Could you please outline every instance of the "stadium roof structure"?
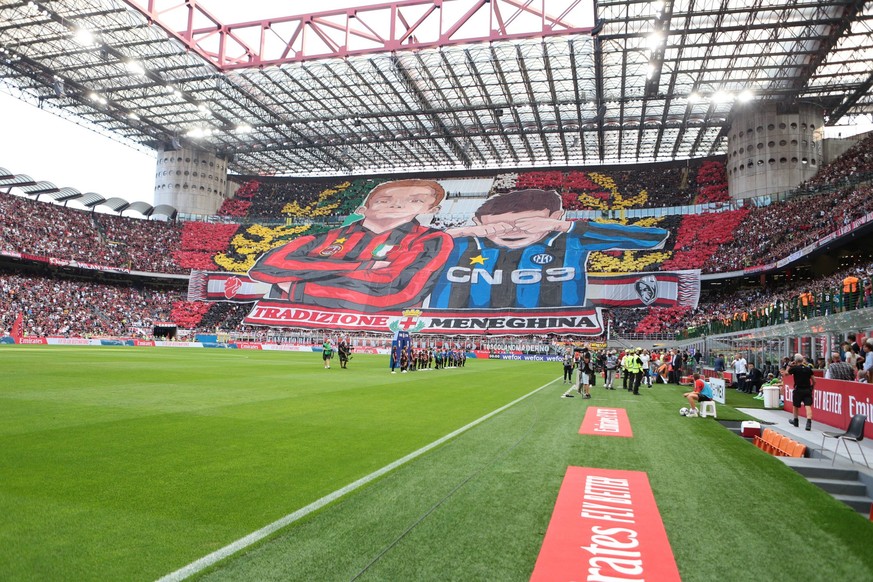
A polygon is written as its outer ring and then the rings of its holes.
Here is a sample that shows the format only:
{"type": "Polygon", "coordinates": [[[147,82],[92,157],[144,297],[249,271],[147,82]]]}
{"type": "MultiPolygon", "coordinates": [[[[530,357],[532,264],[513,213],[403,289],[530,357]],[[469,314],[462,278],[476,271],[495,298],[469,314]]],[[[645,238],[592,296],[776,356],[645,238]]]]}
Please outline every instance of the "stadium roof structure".
{"type": "Polygon", "coordinates": [[[93,211],[98,207],[106,207],[120,215],[127,210],[133,210],[148,218],[155,216],[164,216],[172,220],[178,216],[178,210],[172,206],[164,204],[153,206],[145,202],[140,201],[131,203],[119,197],[106,198],[95,192],[82,193],[77,189],[70,187],[58,187],[49,181],[37,181],[25,174],[14,174],[0,166],[0,190],[11,195],[13,188],[27,196],[38,200],[43,194],[55,203],[65,204],[70,201],[75,201],[84,207],[93,211]]]}
{"type": "MultiPolygon", "coordinates": [[[[246,174],[307,176],[431,171],[611,165],[688,159],[725,153],[727,130],[739,108],[769,101],[790,108],[805,102],[821,107],[829,125],[873,113],[873,34],[871,26],[872,1],[836,0],[403,0],[375,4],[349,0],[324,0],[313,13],[255,16],[260,2],[152,0],[4,0],[0,5],[0,88],[141,148],[195,147],[227,157],[233,171],[246,174]],[[244,17],[228,12],[233,5],[247,9],[244,17]]],[[[272,9],[297,7],[301,3],[270,2],[272,9]]]]}

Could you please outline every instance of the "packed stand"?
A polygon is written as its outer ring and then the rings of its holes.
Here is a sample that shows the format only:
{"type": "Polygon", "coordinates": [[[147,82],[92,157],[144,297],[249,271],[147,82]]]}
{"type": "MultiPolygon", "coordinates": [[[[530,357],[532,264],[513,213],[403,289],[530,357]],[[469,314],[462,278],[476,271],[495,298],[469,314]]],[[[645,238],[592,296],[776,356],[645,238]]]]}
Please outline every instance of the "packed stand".
{"type": "Polygon", "coordinates": [[[240,303],[218,302],[219,303],[207,304],[211,306],[202,316],[197,325],[199,329],[218,332],[230,332],[235,331],[240,328],[242,321],[252,309],[252,305],[247,303],[240,303]]]}
{"type": "Polygon", "coordinates": [[[663,167],[653,166],[649,168],[640,168],[632,170],[615,171],[611,173],[620,192],[632,195],[645,191],[648,199],[640,206],[650,208],[679,206],[693,204],[697,191],[693,169],[688,167],[663,167]]]}
{"type": "Polygon", "coordinates": [[[611,309],[609,314],[614,332],[621,337],[636,335],[649,336],[669,334],[680,339],[750,329],[849,311],[873,306],[873,261],[869,260],[844,268],[827,277],[785,282],[776,286],[739,288],[733,285],[711,289],[702,295],[698,307],[692,310],[686,307],[637,309],[611,309]]]}
{"type": "Polygon", "coordinates": [[[186,329],[195,330],[199,328],[201,321],[205,315],[211,308],[211,304],[204,302],[192,302],[180,299],[173,302],[170,317],[170,321],[176,323],[179,328],[186,329]]]}
{"type": "Polygon", "coordinates": [[[349,181],[327,180],[249,180],[241,184],[233,198],[225,201],[217,213],[221,216],[240,218],[244,217],[257,221],[273,222],[321,220],[339,222],[344,217],[353,213],[371,189],[387,179],[381,178],[361,178],[349,181]]]}
{"type": "Polygon", "coordinates": [[[173,258],[178,264],[187,269],[204,270],[215,270],[219,267],[214,260],[216,254],[227,250],[232,239],[239,229],[239,225],[234,223],[219,223],[187,222],[182,225],[181,239],[178,246],[178,250],[173,251],[173,258]]]}
{"type": "Polygon", "coordinates": [[[101,241],[109,248],[117,252],[117,256],[132,270],[149,272],[172,273],[183,273],[187,270],[174,259],[173,251],[180,246],[181,230],[179,225],[162,221],[134,219],[108,214],[94,214],[93,219],[101,236],[101,241]]]}
{"type": "Polygon", "coordinates": [[[873,188],[869,185],[850,187],[835,196],[832,191],[814,195],[798,197],[749,210],[746,217],[737,227],[732,239],[724,243],[717,254],[710,255],[703,267],[706,272],[727,272],[774,262],[815,242],[855,220],[873,212],[873,188]]]}
{"type": "Polygon", "coordinates": [[[745,208],[736,210],[698,215],[682,215],[681,223],[676,232],[676,238],[673,244],[673,256],[662,264],[661,268],[666,270],[675,269],[696,269],[703,268],[714,256],[722,254],[723,246],[732,243],[735,239],[738,227],[746,218],[750,211],[745,208]]]}
{"type": "Polygon", "coordinates": [[[131,284],[105,283],[5,271],[0,273],[0,316],[3,330],[10,330],[19,314],[23,315],[23,331],[25,336],[38,337],[54,336],[71,337],[93,337],[97,336],[128,337],[150,335],[154,322],[170,320],[172,302],[181,298],[181,291],[169,290],[131,284]]]}
{"type": "Polygon", "coordinates": [[[0,250],[58,259],[71,260],[108,267],[147,272],[181,273],[186,271],[173,260],[171,251],[178,247],[181,229],[173,223],[129,218],[74,209],[7,194],[0,195],[0,250]]]}
{"type": "Polygon", "coordinates": [[[869,178],[873,171],[873,132],[871,132],[832,162],[820,168],[814,177],[799,186],[798,191],[816,192],[826,187],[841,186],[856,181],[860,178],[869,178]]]}
{"type": "Polygon", "coordinates": [[[698,204],[713,203],[730,201],[727,177],[725,165],[721,162],[711,161],[705,161],[700,166],[697,171],[698,196],[695,202],[698,204]]]}
{"type": "Polygon", "coordinates": [[[704,177],[708,189],[702,201],[709,202],[726,200],[727,183],[722,162],[707,161],[698,166],[694,164],[680,167],[663,164],[636,168],[632,170],[594,171],[571,170],[566,172],[557,170],[523,172],[515,174],[501,174],[496,177],[492,188],[494,193],[508,192],[512,190],[533,189],[556,190],[562,197],[564,210],[615,210],[633,208],[673,207],[693,204],[704,192],[698,185],[699,178],[704,177]]]}

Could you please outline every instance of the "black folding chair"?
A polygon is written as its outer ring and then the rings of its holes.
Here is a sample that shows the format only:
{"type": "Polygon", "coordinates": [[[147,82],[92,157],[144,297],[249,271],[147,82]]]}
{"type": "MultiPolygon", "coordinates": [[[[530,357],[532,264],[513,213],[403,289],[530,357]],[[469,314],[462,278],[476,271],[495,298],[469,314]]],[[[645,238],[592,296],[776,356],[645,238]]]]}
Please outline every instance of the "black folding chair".
{"type": "Polygon", "coordinates": [[[854,465],[854,460],[851,455],[846,441],[850,440],[856,443],[867,467],[870,468],[860,443],[864,438],[864,431],[866,420],[866,416],[862,414],[855,414],[852,418],[846,432],[823,432],[822,445],[822,451],[826,450],[824,444],[826,438],[833,438],[838,440],[833,454],[832,465],[834,464],[837,451],[839,446],[839,442],[843,442],[846,448],[847,454],[854,465]]]}

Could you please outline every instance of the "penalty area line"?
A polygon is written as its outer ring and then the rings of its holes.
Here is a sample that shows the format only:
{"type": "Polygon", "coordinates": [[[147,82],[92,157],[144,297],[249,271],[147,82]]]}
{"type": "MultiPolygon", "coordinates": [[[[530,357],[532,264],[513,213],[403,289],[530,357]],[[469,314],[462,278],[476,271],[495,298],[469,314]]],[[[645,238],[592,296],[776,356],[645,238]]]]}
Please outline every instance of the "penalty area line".
{"type": "Polygon", "coordinates": [[[403,465],[528,398],[557,381],[557,379],[543,385],[507,404],[407,455],[287,515],[175,571],[160,578],[157,582],[178,582],[198,573],[226,558],[251,546],[283,528],[391,471],[403,465]]]}

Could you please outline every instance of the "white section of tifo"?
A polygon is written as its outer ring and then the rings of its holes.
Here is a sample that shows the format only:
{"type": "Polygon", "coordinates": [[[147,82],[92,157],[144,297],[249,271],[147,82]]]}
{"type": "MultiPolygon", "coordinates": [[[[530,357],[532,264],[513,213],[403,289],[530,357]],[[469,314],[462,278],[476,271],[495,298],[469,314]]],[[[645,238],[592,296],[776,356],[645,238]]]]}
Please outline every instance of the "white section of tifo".
{"type": "Polygon", "coordinates": [[[433,449],[511,407],[556,382],[557,379],[545,384],[509,403],[409,454],[348,485],[329,494],[300,509],[281,518],[268,525],[209,554],[159,579],[158,582],[175,582],[183,580],[256,543],[282,528],[287,526],[332,502],[433,449]]]}

